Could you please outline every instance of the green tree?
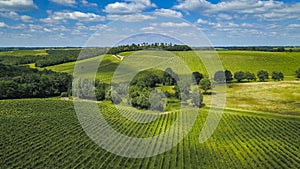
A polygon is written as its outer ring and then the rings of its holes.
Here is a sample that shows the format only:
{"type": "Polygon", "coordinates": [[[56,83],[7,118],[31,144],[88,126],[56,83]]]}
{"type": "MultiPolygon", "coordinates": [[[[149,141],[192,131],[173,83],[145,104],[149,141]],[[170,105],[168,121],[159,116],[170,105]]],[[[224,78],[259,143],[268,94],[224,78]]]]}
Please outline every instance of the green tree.
{"type": "Polygon", "coordinates": [[[228,83],[232,81],[233,79],[231,71],[227,70],[225,70],[225,74],[226,82],[228,83]]]}
{"type": "Polygon", "coordinates": [[[171,68],[167,68],[163,74],[163,76],[162,80],[164,85],[175,85],[175,82],[176,84],[179,80],[179,77],[178,76],[171,68]]]}
{"type": "Polygon", "coordinates": [[[256,81],[256,77],[254,73],[251,73],[247,71],[246,73],[245,71],[246,79],[249,81],[256,81]]]}
{"type": "Polygon", "coordinates": [[[214,75],[214,81],[218,83],[223,83],[227,80],[226,79],[224,71],[217,71],[214,75]]]}
{"type": "Polygon", "coordinates": [[[257,73],[257,76],[261,82],[263,82],[267,79],[269,79],[269,75],[267,71],[261,70],[257,73]]]}
{"type": "Polygon", "coordinates": [[[211,89],[212,88],[211,85],[211,81],[209,79],[205,78],[201,80],[199,84],[201,89],[205,90],[204,91],[204,94],[207,94],[207,90],[211,89]]]}
{"type": "Polygon", "coordinates": [[[279,81],[284,80],[284,76],[282,72],[277,72],[273,71],[272,74],[272,79],[275,81],[279,81]]]}
{"type": "Polygon", "coordinates": [[[239,82],[240,82],[245,79],[246,79],[246,74],[244,72],[240,71],[234,73],[234,78],[239,82]]]}
{"type": "Polygon", "coordinates": [[[300,67],[297,71],[296,69],[296,78],[300,78],[300,67]]]}
{"type": "Polygon", "coordinates": [[[193,72],[192,74],[195,79],[197,86],[202,78],[203,80],[203,74],[202,74],[198,72],[193,72]]]}
{"type": "Polygon", "coordinates": [[[194,89],[191,94],[192,101],[192,105],[196,107],[201,107],[203,101],[203,97],[201,93],[198,91],[200,90],[194,89]]]}

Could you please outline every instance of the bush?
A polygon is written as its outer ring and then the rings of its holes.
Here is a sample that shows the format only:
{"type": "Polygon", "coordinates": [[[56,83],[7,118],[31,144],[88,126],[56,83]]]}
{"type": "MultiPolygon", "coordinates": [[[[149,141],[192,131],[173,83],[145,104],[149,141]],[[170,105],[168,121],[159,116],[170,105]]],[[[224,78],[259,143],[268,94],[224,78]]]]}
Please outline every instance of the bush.
{"type": "Polygon", "coordinates": [[[246,79],[246,74],[244,72],[240,71],[239,72],[235,72],[234,74],[234,78],[239,82],[240,82],[245,79],[246,79]]]}
{"type": "Polygon", "coordinates": [[[275,81],[279,81],[284,80],[284,76],[282,72],[274,72],[276,71],[272,72],[272,79],[275,81]]]}
{"type": "Polygon", "coordinates": [[[264,80],[269,79],[269,75],[267,71],[261,70],[257,73],[257,76],[261,82],[266,81],[264,80]]]}

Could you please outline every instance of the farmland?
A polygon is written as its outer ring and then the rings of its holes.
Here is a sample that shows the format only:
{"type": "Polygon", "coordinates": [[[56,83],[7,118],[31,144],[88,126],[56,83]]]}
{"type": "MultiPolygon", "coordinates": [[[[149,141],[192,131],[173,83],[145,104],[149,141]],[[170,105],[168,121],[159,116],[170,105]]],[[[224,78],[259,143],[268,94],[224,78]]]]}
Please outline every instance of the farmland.
{"type": "MultiPolygon", "coordinates": [[[[0,133],[1,137],[0,144],[0,168],[137,168],[159,168],[164,169],[183,168],[187,169],[192,168],[300,168],[300,94],[300,81],[295,80],[295,72],[300,66],[300,52],[269,52],[247,51],[232,51],[222,50],[218,52],[224,68],[233,71],[248,71],[256,74],[258,70],[277,71],[283,72],[285,76],[285,81],[249,82],[226,84],[226,106],[220,122],[213,135],[205,143],[199,143],[199,135],[206,119],[211,106],[211,102],[217,88],[210,90],[211,95],[204,95],[204,107],[200,108],[194,125],[186,137],[177,145],[170,150],[156,156],[144,158],[129,158],[116,155],[105,150],[92,141],[84,131],[79,121],[71,99],[58,97],[33,99],[0,100],[0,133]]],[[[124,52],[119,54],[125,58],[123,62],[121,57],[107,54],[78,61],[78,68],[88,71],[83,77],[92,77],[90,73],[93,64],[102,59],[97,72],[97,78],[102,82],[109,83],[119,65],[124,64],[126,70],[122,79],[126,79],[126,73],[137,68],[166,63],[165,57],[169,57],[172,62],[176,55],[193,71],[198,71],[207,76],[205,68],[193,51],[164,52],[160,51],[145,51],[133,60],[125,61],[135,52],[124,52]]],[[[136,109],[119,105],[118,109],[121,113],[117,111],[116,107],[107,101],[96,102],[106,121],[116,130],[127,136],[142,138],[155,136],[162,133],[171,127],[179,116],[186,124],[190,115],[188,111],[179,111],[178,100],[171,98],[166,112],[160,114],[156,112],[152,114],[158,118],[154,121],[149,123],[138,123],[125,118],[122,114],[137,114],[136,109]]],[[[37,69],[48,69],[58,72],[66,72],[72,76],[75,62],[70,62],[37,69]]],[[[0,56],[6,56],[10,53],[16,57],[31,55],[41,56],[46,50],[31,50],[0,52],[0,56]]],[[[155,88],[174,94],[173,86],[165,86],[160,84],[155,88]]],[[[122,151],[127,151],[128,142],[122,142],[117,138],[115,142],[122,151]]],[[[196,51],[199,55],[208,58],[214,53],[210,51],[196,51]]],[[[181,129],[170,135],[174,138],[181,134],[181,129]]],[[[91,123],[91,128],[97,132],[95,124],[91,123]]],[[[137,115],[148,113],[143,110],[137,115]]],[[[30,63],[30,67],[34,69],[34,63],[30,63]]],[[[86,101],[87,105],[95,102],[86,101]]],[[[188,73],[181,69],[182,74],[188,73]]],[[[149,147],[142,147],[147,151],[149,147]]]]}
{"type": "MultiPolygon", "coordinates": [[[[244,71],[248,71],[252,72],[256,74],[260,70],[266,70],[270,72],[275,71],[279,71],[283,72],[285,76],[290,77],[295,76],[295,70],[297,70],[300,64],[300,52],[268,52],[246,51],[217,51],[224,68],[233,71],[231,72],[244,71]]],[[[188,51],[180,52],[172,52],[177,56],[183,60],[190,68],[193,71],[197,71],[205,73],[205,69],[204,65],[199,64],[199,59],[194,52],[188,51]]],[[[61,71],[65,72],[72,73],[75,63],[76,62],[71,62],[63,64],[52,66],[47,68],[57,71],[61,71]]],[[[107,55],[103,61],[112,61],[112,64],[120,63],[120,60],[116,59],[111,55],[107,55]]],[[[214,53],[207,51],[197,51],[198,54],[203,57],[208,57],[214,53]]],[[[119,55],[129,56],[133,52],[127,52],[119,55]]],[[[103,71],[107,72],[106,68],[99,68],[99,72],[103,71]]],[[[111,71],[115,70],[107,65],[111,71]]]]}
{"type": "MultiPolygon", "coordinates": [[[[190,133],[177,146],[166,152],[160,155],[142,159],[129,158],[117,156],[100,148],[87,137],[81,127],[78,121],[71,101],[63,101],[54,98],[52,99],[29,99],[0,101],[1,141],[0,164],[1,168],[43,168],[47,167],[54,168],[300,168],[300,162],[299,145],[300,139],[300,124],[299,117],[286,117],[255,115],[240,111],[232,111],[226,110],[218,127],[214,134],[207,142],[200,144],[198,141],[199,134],[207,115],[207,109],[205,108],[200,110],[195,124],[190,133]]],[[[147,136],[160,133],[170,126],[176,116],[180,115],[180,113],[169,114],[160,116],[159,119],[149,124],[140,124],[126,120],[116,112],[115,108],[106,103],[101,103],[99,106],[108,122],[118,130],[122,129],[122,132],[130,136],[147,136]]],[[[121,144],[126,146],[126,142],[121,144]]]]}

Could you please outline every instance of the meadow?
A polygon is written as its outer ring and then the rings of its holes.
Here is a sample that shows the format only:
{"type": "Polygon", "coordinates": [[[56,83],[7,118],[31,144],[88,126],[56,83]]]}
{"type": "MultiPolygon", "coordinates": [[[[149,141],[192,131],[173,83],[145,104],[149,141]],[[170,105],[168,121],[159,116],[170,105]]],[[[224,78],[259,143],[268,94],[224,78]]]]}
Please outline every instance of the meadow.
{"type": "MultiPolygon", "coordinates": [[[[273,71],[279,71],[283,73],[288,79],[295,79],[295,71],[299,68],[300,62],[300,52],[271,52],[249,51],[217,51],[220,59],[223,65],[224,70],[227,69],[234,73],[238,71],[247,71],[251,72],[255,74],[260,70],[265,70],[270,73],[273,71]]],[[[173,52],[174,56],[177,56],[185,62],[189,67],[193,71],[198,71],[202,73],[206,74],[206,70],[204,66],[198,56],[192,51],[181,51],[177,52],[173,52]]],[[[116,67],[107,65],[107,63],[111,62],[111,64],[118,64],[122,62],[111,55],[106,55],[102,62],[106,62],[106,67],[99,69],[99,74],[102,71],[108,72],[109,71],[114,71],[116,67]]],[[[73,69],[76,62],[67,63],[53,66],[46,68],[56,71],[60,71],[69,73],[73,73],[73,69]]],[[[201,56],[205,57],[209,57],[215,52],[207,51],[195,51],[201,56]]],[[[120,54],[121,55],[126,57],[133,54],[133,52],[125,52],[120,54]]],[[[170,55],[168,51],[166,55],[170,55]]],[[[139,64],[143,64],[143,62],[139,62],[139,64]]],[[[91,61],[87,59],[86,62],[91,61]]]]}

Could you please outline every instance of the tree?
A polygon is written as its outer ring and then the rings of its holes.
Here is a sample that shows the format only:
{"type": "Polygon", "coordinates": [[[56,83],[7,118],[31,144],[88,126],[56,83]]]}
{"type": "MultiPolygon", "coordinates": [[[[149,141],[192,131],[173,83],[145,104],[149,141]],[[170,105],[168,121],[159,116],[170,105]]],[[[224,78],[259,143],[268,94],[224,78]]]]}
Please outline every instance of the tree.
{"type": "Polygon", "coordinates": [[[192,74],[195,79],[197,86],[202,78],[203,80],[203,74],[202,74],[198,72],[193,72],[192,74]]]}
{"type": "Polygon", "coordinates": [[[201,107],[203,101],[203,97],[201,93],[200,94],[199,90],[195,89],[192,91],[191,98],[192,96],[192,105],[196,107],[201,107]]]}
{"type": "Polygon", "coordinates": [[[228,83],[232,81],[233,80],[231,71],[227,70],[225,70],[225,74],[226,82],[228,83]]]}
{"type": "Polygon", "coordinates": [[[204,91],[204,95],[205,94],[208,92],[206,91],[212,88],[211,85],[211,83],[209,79],[205,78],[201,80],[199,84],[201,89],[205,90],[204,91]]]}
{"type": "Polygon", "coordinates": [[[257,76],[261,82],[263,82],[267,79],[269,79],[269,75],[267,71],[261,70],[257,73],[257,76]]]}
{"type": "Polygon", "coordinates": [[[178,76],[171,68],[167,68],[163,74],[163,76],[162,80],[165,86],[166,85],[175,85],[175,83],[179,81],[179,77],[178,76]]]}
{"type": "Polygon", "coordinates": [[[166,102],[165,96],[161,91],[153,90],[150,95],[149,97],[151,106],[150,105],[150,110],[163,112],[164,110],[164,106],[166,102]]]}
{"type": "Polygon", "coordinates": [[[222,71],[218,71],[214,74],[214,78],[215,82],[220,83],[224,83],[226,80],[225,73],[222,71]]]}
{"type": "Polygon", "coordinates": [[[251,73],[247,71],[245,74],[247,80],[250,81],[256,81],[256,77],[255,74],[251,73]]]}
{"type": "Polygon", "coordinates": [[[234,78],[239,82],[240,82],[245,79],[246,79],[246,74],[244,72],[240,71],[239,72],[235,72],[234,74],[234,78]]]}
{"type": "Polygon", "coordinates": [[[297,71],[296,69],[296,78],[300,78],[300,67],[297,71]]]}
{"type": "Polygon", "coordinates": [[[273,71],[272,74],[272,79],[275,81],[280,81],[284,79],[284,76],[282,72],[277,72],[273,71]]]}

